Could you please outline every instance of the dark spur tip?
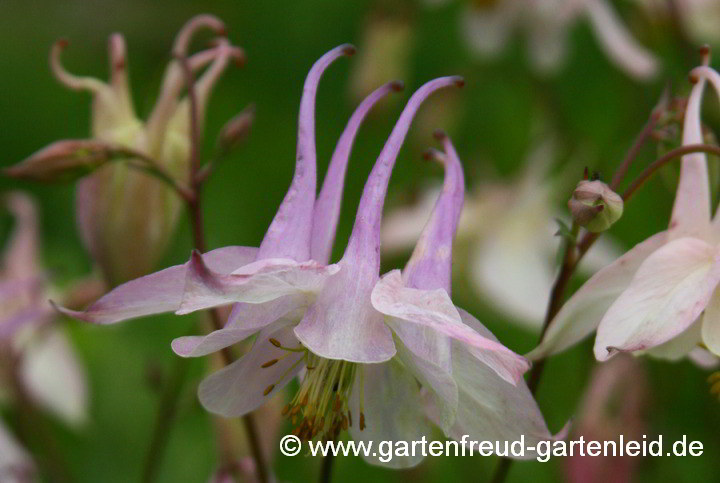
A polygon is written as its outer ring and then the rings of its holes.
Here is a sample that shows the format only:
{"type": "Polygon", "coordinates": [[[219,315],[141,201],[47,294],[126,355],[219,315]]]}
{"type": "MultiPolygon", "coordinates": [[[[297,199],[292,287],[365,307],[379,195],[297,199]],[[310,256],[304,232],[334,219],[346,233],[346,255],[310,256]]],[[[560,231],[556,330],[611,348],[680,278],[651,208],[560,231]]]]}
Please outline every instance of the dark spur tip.
{"type": "Polygon", "coordinates": [[[349,56],[353,56],[357,51],[356,47],[354,45],[350,44],[345,44],[342,46],[342,51],[345,55],[349,56]]]}
{"type": "Polygon", "coordinates": [[[390,88],[395,92],[400,92],[404,90],[405,89],[405,85],[403,81],[399,80],[395,80],[390,83],[390,88]]]}

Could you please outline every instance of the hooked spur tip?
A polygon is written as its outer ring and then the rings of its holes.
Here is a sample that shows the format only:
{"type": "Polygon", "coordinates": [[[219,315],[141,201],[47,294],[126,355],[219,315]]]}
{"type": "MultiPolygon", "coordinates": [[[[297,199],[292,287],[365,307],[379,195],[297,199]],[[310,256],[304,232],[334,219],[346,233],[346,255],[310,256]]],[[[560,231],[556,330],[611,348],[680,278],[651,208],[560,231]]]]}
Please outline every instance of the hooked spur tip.
{"type": "Polygon", "coordinates": [[[345,44],[342,46],[342,51],[344,55],[349,56],[353,56],[357,51],[356,47],[354,45],[350,44],[345,44]]]}
{"type": "Polygon", "coordinates": [[[699,82],[699,78],[697,74],[692,72],[689,75],[689,82],[694,85],[698,83],[699,82]]]}
{"type": "Polygon", "coordinates": [[[440,129],[436,129],[433,133],[433,137],[438,141],[442,141],[447,138],[447,134],[444,130],[440,129]]]}
{"type": "Polygon", "coordinates": [[[399,80],[395,80],[390,83],[390,88],[395,92],[400,92],[404,90],[405,89],[405,85],[403,81],[399,80]]]}
{"type": "Polygon", "coordinates": [[[456,87],[461,88],[465,86],[465,81],[464,77],[460,76],[454,76],[454,83],[456,87]]]}
{"type": "Polygon", "coordinates": [[[69,46],[69,40],[65,38],[61,38],[57,40],[56,39],[54,46],[54,47],[58,49],[63,50],[69,46]]]}

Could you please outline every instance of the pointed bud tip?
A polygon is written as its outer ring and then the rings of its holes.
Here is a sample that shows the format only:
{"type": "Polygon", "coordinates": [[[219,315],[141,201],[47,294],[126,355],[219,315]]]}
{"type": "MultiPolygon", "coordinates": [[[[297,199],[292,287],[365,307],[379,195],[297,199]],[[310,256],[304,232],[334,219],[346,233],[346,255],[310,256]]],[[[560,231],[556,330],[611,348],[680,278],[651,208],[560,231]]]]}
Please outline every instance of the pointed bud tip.
{"type": "Polygon", "coordinates": [[[390,88],[395,92],[400,92],[404,90],[405,89],[405,85],[403,81],[399,80],[395,80],[390,83],[390,88]]]}
{"type": "Polygon", "coordinates": [[[344,55],[349,56],[353,56],[356,52],[357,50],[355,46],[351,44],[345,44],[342,46],[342,51],[344,55]]]}

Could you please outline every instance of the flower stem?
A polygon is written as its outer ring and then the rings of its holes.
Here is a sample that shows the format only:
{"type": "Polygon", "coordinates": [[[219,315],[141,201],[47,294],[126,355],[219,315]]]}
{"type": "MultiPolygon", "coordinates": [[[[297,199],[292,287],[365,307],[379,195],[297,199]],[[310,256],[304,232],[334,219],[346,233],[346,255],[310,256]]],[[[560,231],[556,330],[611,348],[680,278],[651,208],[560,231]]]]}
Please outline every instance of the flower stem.
{"type": "MultiPolygon", "coordinates": [[[[202,175],[199,151],[200,141],[199,125],[197,115],[197,99],[193,74],[186,57],[182,56],[176,59],[181,65],[186,81],[190,112],[190,174],[189,178],[190,196],[182,196],[187,206],[191,225],[194,248],[203,253],[207,251],[201,203],[201,188],[207,176],[202,175]]],[[[171,383],[167,385],[162,397],[145,469],[143,482],[148,483],[153,481],[163,455],[177,408],[178,400],[184,381],[187,376],[187,361],[180,359],[175,367],[171,383]]],[[[256,425],[252,414],[246,414],[242,419],[256,469],[259,482],[265,483],[269,481],[268,469],[262,450],[256,425]]],[[[213,330],[223,329],[222,316],[217,309],[210,309],[209,313],[213,330]]],[[[225,366],[230,364],[236,359],[228,347],[220,351],[225,366]]]]}
{"type": "Polygon", "coordinates": [[[321,483],[330,483],[332,475],[332,471],[334,459],[334,456],[331,452],[322,458],[321,469],[319,481],[321,483]]]}
{"type": "MultiPolygon", "coordinates": [[[[563,262],[552,288],[541,332],[538,341],[542,341],[552,321],[564,304],[566,289],[578,264],[585,254],[599,237],[598,233],[586,232],[580,240],[575,243],[575,238],[564,244],[563,262]]],[[[629,168],[639,154],[642,147],[650,137],[662,113],[661,109],[655,108],[652,112],[647,122],[635,139],[625,158],[614,174],[610,186],[615,190],[623,180],[629,168]]],[[[703,151],[707,152],[720,153],[720,148],[708,145],[693,145],[679,148],[671,151],[648,166],[623,194],[624,202],[660,167],[676,157],[693,152],[703,151]]],[[[527,384],[532,395],[536,394],[544,369],[546,359],[541,359],[534,364],[529,375],[527,384]]],[[[495,483],[504,483],[514,460],[507,458],[502,458],[499,462],[491,481],[495,483]]],[[[578,229],[577,225],[573,224],[573,234],[577,235],[578,229]]]]}

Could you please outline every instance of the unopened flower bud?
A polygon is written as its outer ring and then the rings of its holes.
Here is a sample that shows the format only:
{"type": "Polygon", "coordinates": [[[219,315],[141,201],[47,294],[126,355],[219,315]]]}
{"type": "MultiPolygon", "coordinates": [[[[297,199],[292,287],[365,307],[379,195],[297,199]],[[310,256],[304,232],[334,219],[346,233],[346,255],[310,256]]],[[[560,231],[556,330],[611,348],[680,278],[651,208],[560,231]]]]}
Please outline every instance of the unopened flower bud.
{"type": "Polygon", "coordinates": [[[249,134],[254,121],[255,111],[254,105],[250,105],[227,122],[223,127],[218,137],[217,142],[218,150],[223,153],[228,153],[234,149],[246,139],[249,134]]]}
{"type": "Polygon", "coordinates": [[[608,185],[598,180],[593,181],[581,180],[578,184],[568,204],[574,221],[579,225],[585,227],[588,231],[596,233],[605,231],[621,217],[623,212],[623,200],[619,195],[610,189],[608,185]]]}
{"type": "Polygon", "coordinates": [[[68,181],[85,175],[110,160],[111,154],[110,146],[102,142],[93,140],[63,140],[51,144],[30,156],[20,163],[4,170],[6,175],[13,177],[41,181],[68,181]]]}

